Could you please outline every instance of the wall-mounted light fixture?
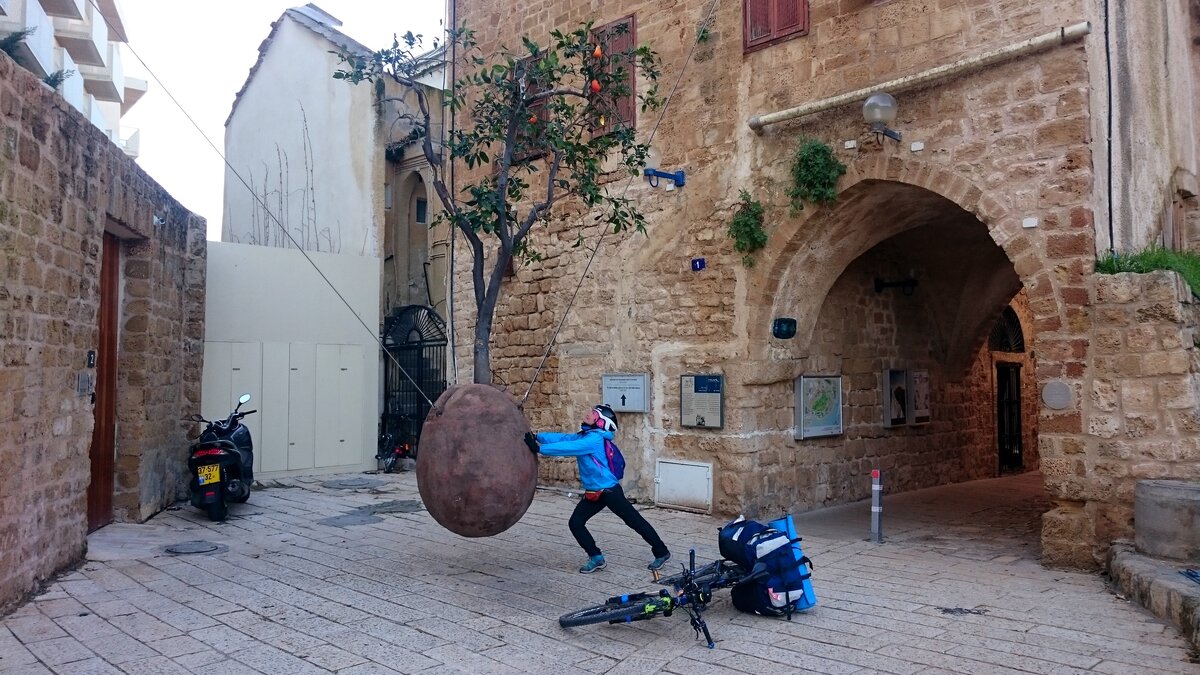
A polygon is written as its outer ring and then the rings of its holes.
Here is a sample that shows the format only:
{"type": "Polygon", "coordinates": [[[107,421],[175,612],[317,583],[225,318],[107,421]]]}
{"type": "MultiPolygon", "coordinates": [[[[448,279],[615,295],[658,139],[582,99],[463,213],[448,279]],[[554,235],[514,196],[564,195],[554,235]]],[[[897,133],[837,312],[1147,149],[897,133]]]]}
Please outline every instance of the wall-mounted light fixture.
{"type": "Polygon", "coordinates": [[[650,187],[659,187],[659,178],[665,178],[674,181],[674,187],[683,187],[685,184],[685,173],[682,169],[674,172],[667,172],[651,168],[644,168],[644,174],[648,179],[650,187]]]}
{"type": "Polygon", "coordinates": [[[901,132],[891,129],[888,125],[894,122],[899,108],[894,97],[885,92],[877,92],[868,97],[863,107],[863,117],[877,137],[885,136],[899,142],[902,137],[901,132]]]}
{"type": "Polygon", "coordinates": [[[153,224],[156,226],[161,226],[166,224],[166,219],[163,217],[156,214],[153,217],[153,224]]]}
{"type": "Polygon", "coordinates": [[[914,278],[908,278],[895,281],[885,281],[875,277],[874,282],[875,293],[881,293],[884,289],[891,288],[900,288],[902,293],[907,296],[912,296],[919,282],[914,278]]]}
{"type": "Polygon", "coordinates": [[[772,328],[772,336],[778,339],[790,339],[795,337],[797,328],[797,323],[796,319],[787,317],[782,317],[773,319],[772,328]]]}

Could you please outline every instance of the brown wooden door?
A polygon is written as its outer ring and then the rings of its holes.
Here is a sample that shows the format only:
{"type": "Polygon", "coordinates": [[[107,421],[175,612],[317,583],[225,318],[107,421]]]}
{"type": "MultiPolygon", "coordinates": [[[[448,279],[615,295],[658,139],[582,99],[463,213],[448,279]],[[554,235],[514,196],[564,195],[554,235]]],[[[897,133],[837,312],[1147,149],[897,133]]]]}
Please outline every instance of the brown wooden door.
{"type": "Polygon", "coordinates": [[[115,420],[118,318],[117,304],[119,281],[120,239],[107,233],[104,235],[100,281],[99,328],[99,342],[96,360],[96,379],[94,392],[94,413],[95,423],[90,452],[91,478],[88,489],[88,532],[93,531],[111,522],[113,515],[115,440],[115,420]]]}

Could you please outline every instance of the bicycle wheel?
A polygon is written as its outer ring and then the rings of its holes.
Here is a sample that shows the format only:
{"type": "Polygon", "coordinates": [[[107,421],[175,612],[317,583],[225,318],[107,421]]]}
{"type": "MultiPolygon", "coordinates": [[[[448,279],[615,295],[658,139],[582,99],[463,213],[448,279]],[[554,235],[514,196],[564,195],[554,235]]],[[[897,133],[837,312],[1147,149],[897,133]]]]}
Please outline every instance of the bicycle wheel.
{"type": "Polygon", "coordinates": [[[636,617],[655,614],[663,609],[663,599],[656,596],[628,600],[624,602],[612,602],[581,609],[561,616],[559,622],[562,627],[571,627],[610,622],[631,620],[636,617]]]}

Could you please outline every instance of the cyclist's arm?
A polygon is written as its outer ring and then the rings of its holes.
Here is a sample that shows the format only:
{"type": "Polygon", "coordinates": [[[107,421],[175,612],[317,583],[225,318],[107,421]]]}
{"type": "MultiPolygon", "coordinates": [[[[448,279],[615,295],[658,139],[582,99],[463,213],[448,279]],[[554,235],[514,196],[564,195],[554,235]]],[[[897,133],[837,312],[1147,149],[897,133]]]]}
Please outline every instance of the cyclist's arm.
{"type": "Polygon", "coordinates": [[[565,434],[553,432],[542,432],[537,435],[541,454],[549,456],[579,456],[594,453],[594,445],[586,436],[577,434],[565,434]]]}

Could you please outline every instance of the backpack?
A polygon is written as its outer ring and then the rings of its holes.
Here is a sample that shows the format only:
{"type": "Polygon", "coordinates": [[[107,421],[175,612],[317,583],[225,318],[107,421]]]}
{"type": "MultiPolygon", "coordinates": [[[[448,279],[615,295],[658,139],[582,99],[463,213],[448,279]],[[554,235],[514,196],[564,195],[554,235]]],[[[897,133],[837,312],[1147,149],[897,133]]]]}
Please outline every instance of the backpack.
{"type": "Polygon", "coordinates": [[[812,561],[802,552],[790,515],[766,525],[740,518],[722,527],[719,533],[719,545],[722,556],[736,563],[748,572],[761,562],[765,572],[765,577],[735,585],[731,592],[731,598],[738,611],[767,616],[785,616],[790,619],[792,613],[810,608],[817,603],[811,584],[812,561]]]}
{"type": "Polygon", "coordinates": [[[608,468],[615,478],[619,481],[623,479],[625,467],[625,460],[618,446],[610,440],[605,439],[604,447],[608,468]]]}

